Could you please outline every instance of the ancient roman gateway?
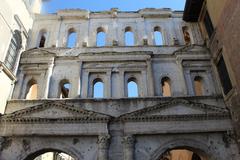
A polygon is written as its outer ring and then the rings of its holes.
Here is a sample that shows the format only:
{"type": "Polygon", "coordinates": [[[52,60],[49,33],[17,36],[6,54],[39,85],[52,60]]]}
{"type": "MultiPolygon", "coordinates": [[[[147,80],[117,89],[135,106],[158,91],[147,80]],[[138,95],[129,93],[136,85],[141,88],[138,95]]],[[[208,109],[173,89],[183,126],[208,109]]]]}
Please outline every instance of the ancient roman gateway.
{"type": "Polygon", "coordinates": [[[205,46],[197,23],[187,23],[182,20],[182,12],[165,9],[144,9],[134,12],[122,12],[115,9],[103,12],[90,12],[83,10],[62,10],[55,14],[43,15],[36,15],[34,25],[28,40],[28,49],[22,54],[17,75],[18,79],[16,86],[13,92],[13,99],[8,102],[5,113],[0,120],[0,137],[1,160],[25,160],[44,159],[42,155],[50,151],[55,159],[80,160],[240,160],[233,132],[230,115],[224,104],[221,94],[220,88],[212,67],[212,60],[208,50],[205,46]],[[130,88],[135,91],[130,93],[130,88]]]}

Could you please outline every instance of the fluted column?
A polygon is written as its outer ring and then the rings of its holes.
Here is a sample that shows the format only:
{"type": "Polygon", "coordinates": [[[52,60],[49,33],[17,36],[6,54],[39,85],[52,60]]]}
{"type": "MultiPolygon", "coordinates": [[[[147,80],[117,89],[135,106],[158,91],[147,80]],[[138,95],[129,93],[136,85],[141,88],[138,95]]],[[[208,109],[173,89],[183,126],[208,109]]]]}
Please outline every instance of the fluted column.
{"type": "Polygon", "coordinates": [[[108,160],[108,153],[109,143],[110,135],[100,135],[98,138],[98,160],[108,160]]]}
{"type": "Polygon", "coordinates": [[[123,144],[124,160],[134,160],[134,151],[135,139],[133,135],[129,135],[124,137],[123,138],[122,142],[123,144]]]}

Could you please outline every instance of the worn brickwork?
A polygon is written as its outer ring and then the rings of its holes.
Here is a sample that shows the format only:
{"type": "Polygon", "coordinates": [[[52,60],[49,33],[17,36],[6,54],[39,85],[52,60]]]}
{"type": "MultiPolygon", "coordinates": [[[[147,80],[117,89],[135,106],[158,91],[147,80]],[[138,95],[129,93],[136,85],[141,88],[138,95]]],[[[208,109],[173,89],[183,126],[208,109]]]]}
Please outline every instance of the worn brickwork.
{"type": "Polygon", "coordinates": [[[240,15],[239,17],[240,9],[240,1],[238,0],[228,0],[223,11],[217,26],[216,31],[215,37],[213,39],[211,50],[215,58],[216,57],[218,56],[220,50],[222,49],[222,53],[225,59],[229,74],[233,85],[233,89],[225,98],[227,105],[230,109],[232,114],[233,122],[234,122],[235,128],[238,134],[238,141],[240,144],[240,58],[239,60],[240,54],[239,49],[240,43],[239,39],[240,37],[240,15]]]}

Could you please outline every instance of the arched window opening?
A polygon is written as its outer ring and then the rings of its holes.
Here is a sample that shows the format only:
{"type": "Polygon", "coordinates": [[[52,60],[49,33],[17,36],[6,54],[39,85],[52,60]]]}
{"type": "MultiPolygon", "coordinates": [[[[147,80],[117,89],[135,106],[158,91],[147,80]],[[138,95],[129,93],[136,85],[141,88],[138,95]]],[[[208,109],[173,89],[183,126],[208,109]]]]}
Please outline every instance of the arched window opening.
{"type": "Polygon", "coordinates": [[[101,47],[106,45],[106,34],[103,28],[101,27],[97,29],[97,33],[96,44],[98,47],[101,47]]]}
{"type": "Polygon", "coordinates": [[[172,149],[174,150],[167,151],[161,156],[159,160],[201,160],[200,156],[197,154],[189,150],[185,149],[172,149]]]}
{"type": "Polygon", "coordinates": [[[71,84],[66,80],[62,80],[60,83],[60,93],[59,97],[62,99],[63,98],[69,98],[69,93],[71,86],[71,84]]]}
{"type": "Polygon", "coordinates": [[[203,94],[203,81],[202,77],[198,76],[197,75],[194,79],[194,83],[195,95],[198,96],[202,96],[203,94]]]}
{"type": "Polygon", "coordinates": [[[37,99],[38,87],[37,82],[34,80],[30,80],[28,83],[27,87],[26,98],[28,100],[30,100],[37,99]]]}
{"type": "Polygon", "coordinates": [[[158,26],[154,28],[154,37],[155,45],[163,45],[163,38],[160,27],[159,28],[158,26]]]}
{"type": "Polygon", "coordinates": [[[168,97],[171,96],[171,87],[170,83],[171,83],[170,79],[167,77],[163,77],[165,78],[162,78],[161,82],[162,90],[162,94],[164,97],[168,97]]]}
{"type": "Polygon", "coordinates": [[[93,98],[103,98],[104,96],[104,84],[102,80],[100,79],[95,79],[93,83],[93,98]]]}
{"type": "Polygon", "coordinates": [[[130,78],[128,81],[128,87],[127,85],[128,91],[128,97],[138,97],[139,96],[138,91],[138,86],[136,82],[136,79],[134,78],[130,78]]]}
{"type": "Polygon", "coordinates": [[[22,46],[22,41],[21,32],[17,30],[15,30],[9,46],[6,57],[4,63],[5,61],[5,64],[8,68],[9,69],[12,71],[13,71],[16,65],[18,56],[19,54],[19,52],[22,46]]]}
{"type": "Polygon", "coordinates": [[[68,34],[67,47],[70,48],[74,48],[76,45],[77,38],[77,34],[75,30],[72,28],[70,30],[69,28],[68,34]]]}
{"type": "Polygon", "coordinates": [[[74,158],[67,154],[60,152],[47,152],[45,153],[40,155],[33,160],[75,160],[74,158]]]}
{"type": "Polygon", "coordinates": [[[128,46],[134,46],[135,42],[134,41],[134,34],[131,27],[126,27],[125,30],[125,38],[124,36],[125,40],[125,45],[128,46]]]}
{"type": "Polygon", "coordinates": [[[74,156],[76,155],[71,155],[67,153],[60,150],[52,149],[44,149],[37,151],[28,155],[28,156],[23,159],[26,160],[75,160],[78,159],[74,156]]]}
{"type": "Polygon", "coordinates": [[[183,34],[185,42],[186,46],[187,45],[191,44],[191,40],[190,35],[188,30],[189,30],[187,26],[183,26],[185,27],[182,27],[183,34]]]}
{"type": "Polygon", "coordinates": [[[46,40],[46,36],[47,34],[45,30],[41,30],[39,34],[39,36],[40,38],[38,47],[41,48],[45,47],[46,40]]]}

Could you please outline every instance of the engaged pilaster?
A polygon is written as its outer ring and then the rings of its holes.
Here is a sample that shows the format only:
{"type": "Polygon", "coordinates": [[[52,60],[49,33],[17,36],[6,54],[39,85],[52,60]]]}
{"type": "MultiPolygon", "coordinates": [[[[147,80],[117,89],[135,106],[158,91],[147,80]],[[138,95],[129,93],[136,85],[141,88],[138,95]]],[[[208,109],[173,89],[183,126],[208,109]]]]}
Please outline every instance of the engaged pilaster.
{"type": "Polygon", "coordinates": [[[123,138],[122,142],[123,144],[124,160],[134,160],[134,151],[135,139],[133,135],[129,135],[124,137],[123,138]]]}

